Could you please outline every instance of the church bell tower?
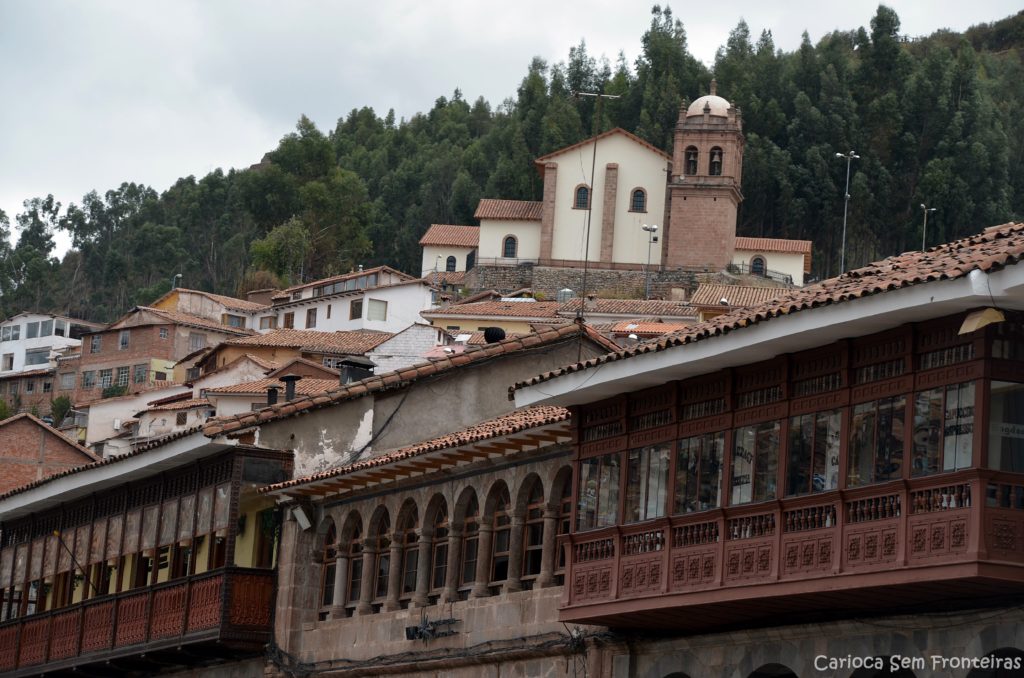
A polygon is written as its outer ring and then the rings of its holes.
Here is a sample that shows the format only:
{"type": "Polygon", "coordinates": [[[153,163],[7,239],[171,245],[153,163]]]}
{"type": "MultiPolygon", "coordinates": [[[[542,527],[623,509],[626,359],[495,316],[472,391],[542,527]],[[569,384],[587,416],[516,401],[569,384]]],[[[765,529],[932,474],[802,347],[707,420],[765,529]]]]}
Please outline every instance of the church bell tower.
{"type": "Polygon", "coordinates": [[[743,140],[741,114],[731,103],[716,94],[716,82],[712,79],[710,94],[699,98],[689,105],[683,100],[674,133],[672,170],[669,186],[669,211],[662,252],[662,266],[669,268],[704,268],[714,271],[724,270],[732,260],[735,244],[737,209],[742,197],[740,189],[742,170],[743,140]]]}

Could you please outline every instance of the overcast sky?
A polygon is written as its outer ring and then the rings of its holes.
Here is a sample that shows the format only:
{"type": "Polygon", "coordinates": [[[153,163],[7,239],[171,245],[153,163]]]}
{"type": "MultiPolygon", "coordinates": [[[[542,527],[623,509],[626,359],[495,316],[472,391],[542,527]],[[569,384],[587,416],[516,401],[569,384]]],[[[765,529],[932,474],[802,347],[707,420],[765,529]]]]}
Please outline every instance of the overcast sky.
{"type": "MultiPolygon", "coordinates": [[[[180,176],[201,176],[218,167],[244,167],[258,161],[305,113],[325,132],[353,108],[371,106],[382,116],[392,107],[400,119],[430,108],[436,98],[459,88],[470,102],[482,95],[494,106],[514,94],[533,55],[554,62],[566,59],[569,48],[585,38],[590,54],[614,61],[621,50],[632,65],[649,22],[651,2],[551,0],[496,3],[465,0],[446,2],[347,2],[227,0],[174,0],[169,2],[0,0],[0,206],[13,222],[25,199],[51,193],[66,206],[94,188],[101,192],[127,181],[143,182],[162,192],[180,176]]],[[[827,32],[868,26],[878,3],[868,0],[829,3],[818,0],[691,2],[674,4],[687,32],[690,51],[707,64],[741,17],[747,21],[754,39],[766,28],[772,30],[777,48],[795,50],[805,29],[815,42],[827,32]]],[[[1021,9],[1018,0],[888,2],[899,13],[905,35],[924,35],[943,27],[957,30],[1006,17],[1021,9]]]]}

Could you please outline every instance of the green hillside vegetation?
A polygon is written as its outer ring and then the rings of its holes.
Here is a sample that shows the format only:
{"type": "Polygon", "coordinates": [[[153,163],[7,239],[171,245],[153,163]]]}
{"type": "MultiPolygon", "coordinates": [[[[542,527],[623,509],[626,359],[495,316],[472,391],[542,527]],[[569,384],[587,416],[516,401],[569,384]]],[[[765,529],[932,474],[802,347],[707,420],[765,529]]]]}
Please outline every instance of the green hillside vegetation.
{"type": "Polygon", "coordinates": [[[180,271],[187,286],[234,295],[272,284],[284,285],[383,263],[415,273],[419,268],[418,240],[431,223],[470,223],[479,198],[540,199],[541,187],[532,159],[616,125],[668,150],[680,102],[706,93],[715,75],[719,93],[741,107],[746,140],[739,235],[814,240],[815,276],[837,275],[846,163],[834,155],[856,149],[850,192],[848,268],[921,246],[921,202],[938,209],[929,218],[929,242],[935,245],[1024,214],[1024,66],[1024,13],[959,34],[944,30],[919,40],[902,37],[897,13],[881,5],[867,28],[829,34],[814,45],[807,36],[794,53],[778,51],[768,31],[755,36],[742,21],[729,35],[710,70],[688,53],[685,29],[669,8],[655,6],[636,62],[595,60],[584,43],[571,48],[564,63],[531,62],[513,97],[499,103],[465,101],[459,91],[437,99],[432,109],[403,122],[366,108],[351,111],[325,132],[304,117],[261,162],[249,169],[182,178],[163,193],[132,183],[84,196],[81,202],[63,207],[51,197],[29,199],[13,222],[0,212],[0,236],[15,232],[15,245],[0,237],[0,313],[26,309],[53,310],[104,322],[165,292],[180,271]],[[598,120],[594,99],[572,97],[574,91],[601,91],[622,96],[605,104],[598,120]],[[53,232],[68,231],[74,246],[60,262],[53,256],[53,232]]]}

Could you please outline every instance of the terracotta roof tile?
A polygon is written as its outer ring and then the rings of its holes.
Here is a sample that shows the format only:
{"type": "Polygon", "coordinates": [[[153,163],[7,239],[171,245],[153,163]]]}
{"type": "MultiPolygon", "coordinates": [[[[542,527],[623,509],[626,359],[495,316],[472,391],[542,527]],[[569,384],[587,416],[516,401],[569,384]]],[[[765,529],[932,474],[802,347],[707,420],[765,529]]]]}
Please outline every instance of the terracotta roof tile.
{"type": "MultiPolygon", "coordinates": [[[[231,394],[266,395],[268,389],[273,386],[280,388],[283,395],[285,384],[277,378],[267,378],[258,380],[206,389],[204,391],[210,394],[231,394]]],[[[296,395],[314,395],[324,393],[339,387],[339,381],[335,379],[304,378],[295,382],[296,395]]]]}
{"type": "MultiPolygon", "coordinates": [[[[622,315],[638,317],[646,316],[661,317],[696,317],[696,310],[689,304],[684,302],[657,300],[619,299],[594,299],[587,302],[585,313],[592,313],[622,315]]],[[[559,312],[563,315],[575,315],[581,303],[581,299],[575,298],[560,305],[559,312]]]]}
{"type": "Polygon", "coordinates": [[[192,409],[202,407],[210,407],[211,403],[207,398],[191,398],[186,400],[177,401],[149,408],[149,411],[167,411],[192,409]]]}
{"type": "Polygon", "coordinates": [[[390,451],[349,465],[261,488],[259,492],[266,493],[349,474],[361,470],[382,466],[431,452],[454,448],[520,432],[529,429],[568,420],[570,416],[569,410],[555,406],[533,406],[519,409],[509,414],[489,420],[449,434],[390,451]]]}
{"type": "Polygon", "coordinates": [[[142,306],[138,306],[136,310],[146,311],[176,324],[214,330],[228,334],[243,335],[252,335],[253,331],[248,329],[232,327],[207,318],[186,313],[142,306]]]}
{"type": "Polygon", "coordinates": [[[435,308],[424,311],[420,314],[427,318],[435,315],[442,316],[488,316],[509,318],[554,319],[559,319],[557,313],[561,305],[559,302],[521,301],[484,301],[470,303],[454,304],[445,308],[435,308]]]}
{"type": "Polygon", "coordinates": [[[415,277],[385,265],[367,269],[360,271],[354,271],[343,274],[296,285],[289,287],[274,294],[273,300],[289,299],[292,292],[312,287],[319,286],[375,273],[388,273],[407,281],[411,281],[416,279],[415,277]]]}
{"type": "Polygon", "coordinates": [[[465,282],[466,272],[462,271],[450,272],[441,271],[439,272],[431,272],[425,276],[425,280],[433,286],[438,286],[442,284],[461,286],[465,282]]]}
{"type": "Polygon", "coordinates": [[[440,224],[432,224],[421,238],[419,244],[423,246],[435,245],[442,246],[468,247],[473,248],[478,247],[480,228],[475,226],[440,224]]]}
{"type": "Polygon", "coordinates": [[[965,277],[975,269],[986,272],[1017,264],[1024,256],[1024,223],[1008,223],[988,228],[979,234],[941,245],[923,252],[913,251],[894,256],[807,287],[787,291],[779,297],[752,307],[739,308],[679,332],[542,374],[511,386],[510,392],[603,364],[705,340],[782,316],[829,305],[843,303],[924,283],[965,277]]]}
{"type": "Polygon", "coordinates": [[[791,291],[791,288],[773,287],[756,287],[704,284],[700,284],[691,297],[691,303],[696,306],[735,307],[750,307],[774,299],[791,291]],[[719,302],[724,298],[728,300],[728,304],[724,305],[719,302]]]}
{"type": "Polygon", "coordinates": [[[813,242],[808,240],[799,240],[745,237],[736,236],[735,241],[735,249],[742,250],[797,253],[806,254],[812,251],[813,242]]]}
{"type": "Polygon", "coordinates": [[[515,220],[540,221],[542,213],[542,203],[538,201],[504,200],[498,199],[481,199],[474,215],[475,219],[515,220]]]}
{"type": "Polygon", "coordinates": [[[663,335],[686,328],[689,325],[682,323],[669,323],[640,320],[627,320],[613,324],[609,331],[615,334],[635,334],[639,337],[650,337],[663,335]]]}
{"type": "MultiPolygon", "coordinates": [[[[464,365],[480,363],[498,355],[510,354],[529,346],[525,339],[521,342],[517,339],[508,339],[483,347],[468,347],[463,353],[450,357],[429,359],[412,370],[404,369],[402,378],[396,371],[373,376],[358,382],[343,385],[327,393],[329,401],[309,405],[309,410],[357,398],[374,392],[403,387],[415,381],[464,365]]],[[[539,345],[559,342],[583,335],[606,350],[614,350],[618,346],[585,324],[566,323],[535,334],[539,345]]],[[[243,429],[256,423],[256,415],[249,413],[207,420],[203,433],[210,437],[243,429]]],[[[279,404],[260,410],[260,421],[267,421],[285,418],[295,411],[295,404],[303,399],[298,399],[289,403],[279,404]],[[265,416],[268,411],[273,414],[265,416]]]]}
{"type": "Polygon", "coordinates": [[[392,333],[360,330],[350,331],[322,332],[311,330],[279,329],[252,336],[247,338],[227,341],[226,344],[233,346],[253,346],[293,348],[312,353],[364,354],[393,336],[392,333]]]}

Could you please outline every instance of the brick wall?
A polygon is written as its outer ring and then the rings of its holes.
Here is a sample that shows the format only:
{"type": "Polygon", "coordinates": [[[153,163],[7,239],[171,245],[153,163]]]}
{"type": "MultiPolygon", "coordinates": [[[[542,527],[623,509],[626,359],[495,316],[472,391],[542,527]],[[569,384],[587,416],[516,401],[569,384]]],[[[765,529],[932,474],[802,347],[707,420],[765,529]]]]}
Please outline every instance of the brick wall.
{"type": "Polygon", "coordinates": [[[28,417],[23,417],[6,423],[0,430],[0,494],[25,484],[92,461],[82,453],[63,440],[54,432],[47,431],[45,427],[28,417]]]}
{"type": "Polygon", "coordinates": [[[600,261],[613,262],[613,250],[617,188],[618,184],[618,163],[608,163],[606,167],[605,185],[603,199],[600,261]]]}
{"type": "Polygon", "coordinates": [[[46,374],[37,374],[28,376],[12,375],[0,379],[0,400],[4,400],[12,414],[20,412],[33,412],[41,416],[49,414],[51,410],[51,400],[59,395],[65,395],[58,391],[58,378],[53,370],[46,374]]]}
{"type": "MultiPolygon", "coordinates": [[[[480,266],[471,272],[473,278],[467,277],[467,285],[471,291],[494,289],[504,293],[523,288],[531,288],[549,300],[555,300],[560,289],[571,288],[578,297],[583,291],[583,268],[577,268],[524,265],[516,267],[480,266]]],[[[606,298],[644,298],[645,274],[643,270],[611,270],[591,267],[587,273],[587,288],[591,294],[606,298]]],[[[703,273],[685,268],[651,272],[651,297],[665,299],[679,298],[680,291],[687,299],[699,283],[698,276],[705,277],[703,273]]]]}

